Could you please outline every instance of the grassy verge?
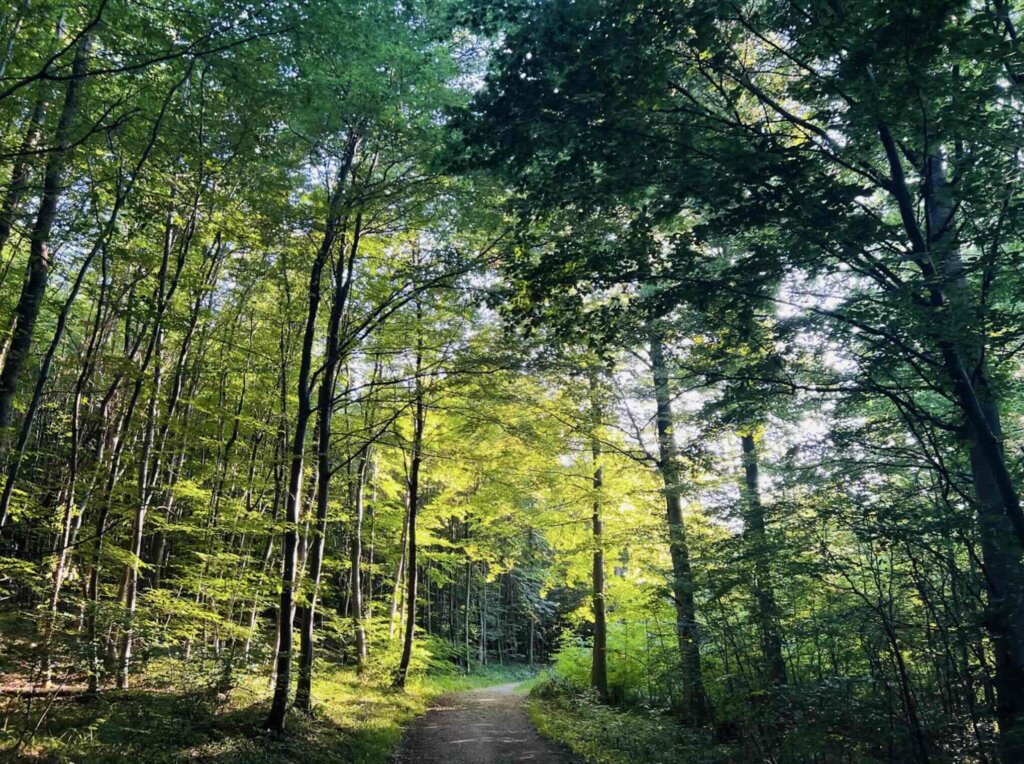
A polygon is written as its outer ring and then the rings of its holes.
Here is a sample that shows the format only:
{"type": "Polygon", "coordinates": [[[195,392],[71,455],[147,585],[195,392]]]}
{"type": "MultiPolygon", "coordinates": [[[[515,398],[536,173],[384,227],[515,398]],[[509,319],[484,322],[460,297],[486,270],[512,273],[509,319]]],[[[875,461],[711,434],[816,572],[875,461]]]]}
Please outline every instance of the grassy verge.
{"type": "Polygon", "coordinates": [[[305,761],[353,764],[384,764],[400,742],[403,726],[426,709],[430,702],[443,692],[520,680],[528,676],[522,669],[498,667],[463,677],[456,673],[416,675],[405,692],[392,689],[384,677],[360,679],[351,668],[319,665],[314,688],[315,717],[311,720],[294,713],[289,717],[289,734],[278,739],[259,730],[268,707],[270,693],[267,678],[253,675],[242,677],[236,687],[224,695],[212,690],[209,675],[193,667],[164,665],[147,674],[144,686],[136,690],[104,692],[98,699],[66,698],[7,699],[0,708],[0,760],[10,755],[21,738],[18,757],[26,761],[93,763],[207,761],[254,764],[305,761]]]}
{"type": "Polygon", "coordinates": [[[622,711],[596,703],[587,693],[575,692],[549,682],[537,681],[532,689],[528,709],[531,718],[542,735],[569,748],[590,764],[726,764],[737,760],[729,748],[714,743],[710,736],[688,729],[664,714],[645,713],[641,711],[622,711]]]}

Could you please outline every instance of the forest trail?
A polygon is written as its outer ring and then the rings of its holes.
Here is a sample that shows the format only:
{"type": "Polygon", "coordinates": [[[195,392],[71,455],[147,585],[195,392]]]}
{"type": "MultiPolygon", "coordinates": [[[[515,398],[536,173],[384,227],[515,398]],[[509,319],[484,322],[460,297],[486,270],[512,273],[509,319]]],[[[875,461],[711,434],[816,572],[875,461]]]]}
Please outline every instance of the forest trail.
{"type": "Polygon", "coordinates": [[[411,725],[397,756],[398,764],[504,764],[508,762],[534,762],[546,764],[574,764],[580,760],[554,744],[542,739],[526,713],[524,696],[515,692],[518,682],[475,690],[447,694],[437,701],[426,714],[411,725]]]}

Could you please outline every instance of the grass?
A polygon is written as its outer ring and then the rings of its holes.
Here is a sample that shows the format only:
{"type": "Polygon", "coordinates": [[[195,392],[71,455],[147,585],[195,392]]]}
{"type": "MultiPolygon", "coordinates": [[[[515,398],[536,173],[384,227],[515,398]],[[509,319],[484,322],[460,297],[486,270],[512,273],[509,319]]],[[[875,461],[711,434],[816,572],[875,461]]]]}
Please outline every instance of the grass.
{"type": "Polygon", "coordinates": [[[497,667],[465,676],[453,672],[413,676],[405,692],[391,688],[384,675],[360,679],[351,668],[319,664],[315,675],[314,692],[315,715],[311,720],[293,712],[288,719],[288,734],[278,738],[259,729],[268,707],[270,692],[266,676],[245,675],[229,693],[219,694],[211,688],[216,684],[202,667],[167,662],[152,666],[139,690],[108,691],[92,701],[79,698],[7,699],[1,707],[0,759],[10,755],[19,738],[23,739],[18,754],[23,761],[93,763],[108,762],[172,762],[187,761],[260,764],[306,761],[345,764],[382,764],[389,761],[400,740],[403,728],[443,692],[521,680],[529,675],[523,668],[497,667]]]}
{"type": "Polygon", "coordinates": [[[709,735],[689,729],[662,713],[648,713],[638,710],[619,710],[596,703],[589,693],[574,691],[548,679],[534,680],[527,711],[542,735],[567,747],[590,764],[725,764],[740,760],[730,748],[715,743],[709,735]]]}

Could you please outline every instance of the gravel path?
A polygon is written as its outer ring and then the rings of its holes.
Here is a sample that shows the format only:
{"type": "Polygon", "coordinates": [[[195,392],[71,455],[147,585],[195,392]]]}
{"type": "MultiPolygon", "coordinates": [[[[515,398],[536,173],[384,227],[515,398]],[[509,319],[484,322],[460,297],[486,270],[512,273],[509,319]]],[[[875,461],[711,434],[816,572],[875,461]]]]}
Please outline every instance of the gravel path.
{"type": "Polygon", "coordinates": [[[511,762],[534,762],[538,764],[577,764],[577,758],[540,736],[526,713],[524,696],[514,693],[517,683],[445,695],[422,717],[412,724],[404,739],[397,758],[399,764],[503,764],[511,762]]]}

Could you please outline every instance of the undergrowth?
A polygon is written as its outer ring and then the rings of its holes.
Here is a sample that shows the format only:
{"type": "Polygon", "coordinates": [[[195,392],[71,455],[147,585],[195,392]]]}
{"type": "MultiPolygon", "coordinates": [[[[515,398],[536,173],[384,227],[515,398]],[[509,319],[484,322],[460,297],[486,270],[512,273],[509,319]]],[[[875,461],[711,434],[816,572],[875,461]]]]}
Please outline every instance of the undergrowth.
{"type": "Polygon", "coordinates": [[[0,701],[0,760],[11,760],[96,764],[102,762],[205,762],[263,764],[304,761],[344,764],[383,764],[389,761],[399,742],[404,725],[424,711],[432,700],[444,692],[522,680],[530,674],[523,667],[489,666],[464,676],[455,666],[425,665],[411,678],[405,691],[393,689],[387,667],[378,665],[361,678],[353,668],[318,662],[314,685],[314,714],[312,719],[294,711],[289,715],[287,735],[276,737],[260,729],[269,705],[270,687],[266,674],[240,672],[227,692],[218,691],[220,676],[216,662],[166,660],[152,662],[134,690],[102,692],[97,698],[72,697],[12,698],[0,701]]]}
{"type": "Polygon", "coordinates": [[[620,710],[598,703],[594,695],[554,676],[547,676],[534,681],[527,710],[542,735],[568,747],[590,764],[724,764],[737,761],[735,751],[714,741],[710,733],[690,730],[662,712],[645,712],[639,709],[620,710]]]}

